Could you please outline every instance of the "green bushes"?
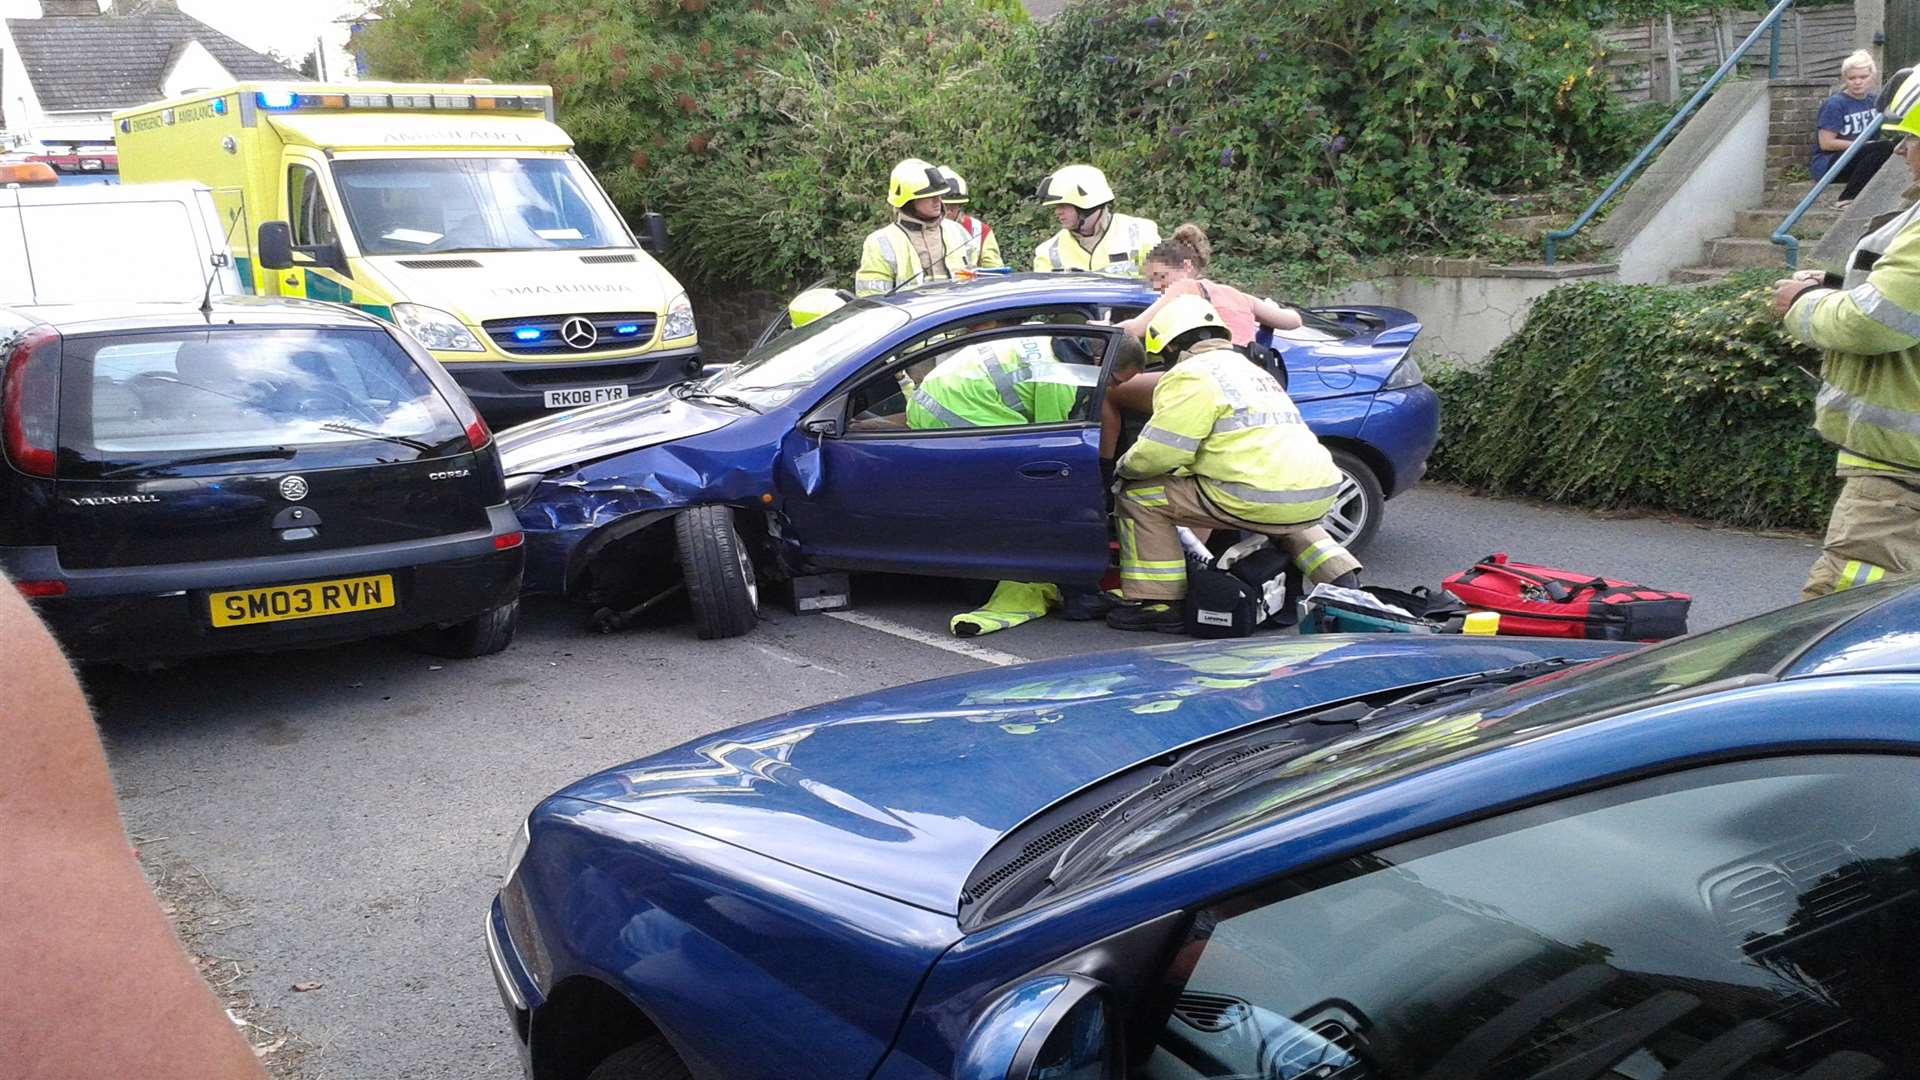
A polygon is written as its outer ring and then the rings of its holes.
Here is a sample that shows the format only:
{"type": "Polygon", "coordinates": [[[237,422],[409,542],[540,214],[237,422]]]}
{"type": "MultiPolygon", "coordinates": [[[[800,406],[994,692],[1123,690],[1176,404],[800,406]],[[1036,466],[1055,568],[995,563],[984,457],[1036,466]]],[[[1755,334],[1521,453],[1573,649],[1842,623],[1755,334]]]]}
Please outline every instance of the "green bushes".
{"type": "Polygon", "coordinates": [[[1736,525],[1817,528],[1823,523],[1837,487],[1833,450],[1811,432],[1811,406],[1819,357],[1788,338],[1767,309],[1769,272],[1755,271],[1703,289],[1593,284],[1559,288],[1538,299],[1523,329],[1476,371],[1443,371],[1433,379],[1444,401],[1443,430],[1431,473],[1497,494],[1525,495],[1596,507],[1632,506],[1665,509],[1736,525]]]}
{"type": "Polygon", "coordinates": [[[1636,123],[1610,100],[1593,25],[1544,0],[1082,0],[1046,24],[1029,24],[1009,0],[547,0],[386,0],[363,42],[381,77],[434,80],[472,75],[553,83],[565,125],[625,212],[661,210],[675,230],[674,270],[692,282],[787,287],[824,273],[850,276],[862,235],[885,220],[884,177],[895,160],[915,154],[955,166],[973,183],[977,212],[993,223],[1016,266],[1055,226],[1025,198],[1043,174],[1066,161],[1089,160],[1108,171],[1125,211],[1208,225],[1233,270],[1338,270],[1357,258],[1412,249],[1463,250],[1488,231],[1494,195],[1531,192],[1601,172],[1623,156],[1636,123]]]}

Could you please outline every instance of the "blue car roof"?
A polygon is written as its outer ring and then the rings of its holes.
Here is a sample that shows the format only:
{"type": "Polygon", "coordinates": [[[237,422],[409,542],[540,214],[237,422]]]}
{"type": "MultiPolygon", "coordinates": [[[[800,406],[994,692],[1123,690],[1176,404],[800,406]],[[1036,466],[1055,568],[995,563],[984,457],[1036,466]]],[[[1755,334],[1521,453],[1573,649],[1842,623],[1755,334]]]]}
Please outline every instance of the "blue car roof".
{"type": "Polygon", "coordinates": [[[1158,296],[1141,279],[1084,273],[1055,273],[1023,272],[1008,274],[986,274],[967,282],[937,281],[871,299],[877,302],[902,309],[912,318],[958,315],[974,308],[1002,309],[1023,301],[1038,304],[1066,303],[1129,306],[1146,306],[1158,296]]]}

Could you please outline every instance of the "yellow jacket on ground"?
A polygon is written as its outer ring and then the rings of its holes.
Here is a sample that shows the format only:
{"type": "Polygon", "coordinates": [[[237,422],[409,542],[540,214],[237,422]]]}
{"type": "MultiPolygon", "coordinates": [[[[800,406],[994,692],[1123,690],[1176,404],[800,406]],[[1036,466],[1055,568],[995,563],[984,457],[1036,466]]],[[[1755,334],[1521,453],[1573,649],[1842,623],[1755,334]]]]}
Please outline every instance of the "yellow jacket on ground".
{"type": "Polygon", "coordinates": [[[1824,352],[1822,384],[1815,401],[1815,427],[1821,436],[1840,447],[1840,469],[1847,474],[1884,473],[1920,476],[1920,223],[1900,231],[1863,282],[1850,290],[1810,289],[1796,300],[1784,322],[1791,335],[1824,352]]]}
{"type": "Polygon", "coordinates": [[[952,277],[973,265],[974,241],[958,223],[941,218],[937,226],[944,256],[941,268],[928,272],[917,245],[902,223],[897,220],[869,234],[863,245],[861,261],[855,276],[855,293],[863,296],[884,294],[895,289],[952,277]]]}
{"type": "Polygon", "coordinates": [[[1342,478],[1328,451],[1321,445],[1276,379],[1221,340],[1202,341],[1160,379],[1153,396],[1153,414],[1136,443],[1116,464],[1119,475],[1135,480],[1172,473],[1197,477],[1204,494],[1228,514],[1262,524],[1295,524],[1319,520],[1332,505],[1342,478]]]}
{"type": "Polygon", "coordinates": [[[1139,276],[1143,275],[1146,256],[1162,240],[1157,223],[1149,219],[1114,213],[1107,228],[1091,251],[1086,250],[1071,233],[1063,228],[1035,250],[1033,267],[1034,271],[1088,271],[1117,276],[1139,276]]]}

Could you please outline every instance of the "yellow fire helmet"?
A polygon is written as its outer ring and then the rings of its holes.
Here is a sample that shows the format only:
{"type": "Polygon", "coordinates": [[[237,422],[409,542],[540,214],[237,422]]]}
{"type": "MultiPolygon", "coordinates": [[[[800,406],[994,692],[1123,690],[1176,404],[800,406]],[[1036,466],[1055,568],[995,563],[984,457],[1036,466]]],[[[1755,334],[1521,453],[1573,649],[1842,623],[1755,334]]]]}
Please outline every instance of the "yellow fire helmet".
{"type": "Polygon", "coordinates": [[[944,205],[961,205],[969,202],[970,190],[963,177],[950,167],[943,167],[939,169],[950,191],[941,197],[944,205]]]}
{"type": "Polygon", "coordinates": [[[902,161],[893,168],[890,178],[888,201],[894,208],[900,208],[918,199],[946,194],[948,190],[946,180],[938,168],[921,159],[911,158],[902,161]]]}
{"type": "Polygon", "coordinates": [[[1084,210],[1096,209],[1113,201],[1114,194],[1102,170],[1090,165],[1074,164],[1060,168],[1042,181],[1037,192],[1037,198],[1044,208],[1063,203],[1084,210]]]}
{"type": "Polygon", "coordinates": [[[1158,358],[1180,339],[1195,331],[1212,331],[1184,343],[1188,346],[1204,337],[1230,338],[1231,334],[1214,307],[1202,297],[1182,294],[1167,302],[1150,321],[1144,337],[1144,347],[1149,356],[1158,358]]]}
{"type": "Polygon", "coordinates": [[[1881,132],[1893,132],[1920,137],[1920,97],[1920,74],[1913,68],[1903,68],[1893,74],[1880,93],[1877,106],[1886,118],[1881,132]]]}
{"type": "Polygon", "coordinates": [[[798,328],[838,310],[847,303],[847,298],[838,290],[822,287],[809,289],[797,295],[788,305],[789,319],[792,327],[798,328]]]}

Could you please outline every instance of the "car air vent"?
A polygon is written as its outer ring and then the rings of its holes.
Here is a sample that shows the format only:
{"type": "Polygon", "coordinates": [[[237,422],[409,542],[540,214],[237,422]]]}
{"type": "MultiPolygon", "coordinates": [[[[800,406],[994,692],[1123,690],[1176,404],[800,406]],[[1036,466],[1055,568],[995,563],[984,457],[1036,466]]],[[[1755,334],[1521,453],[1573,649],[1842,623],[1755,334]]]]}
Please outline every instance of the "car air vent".
{"type": "Polygon", "coordinates": [[[1871,887],[1858,855],[1844,843],[1827,841],[1781,854],[1762,864],[1737,869],[1708,884],[1707,893],[1714,912],[1725,930],[1738,942],[1785,932],[1796,919],[1811,927],[1872,899],[1871,887]]]}
{"type": "Polygon", "coordinates": [[[1776,933],[1783,929],[1794,907],[1797,891],[1789,877],[1772,867],[1750,867],[1731,874],[1710,886],[1709,891],[1714,912],[1724,930],[1737,942],[1776,933]]]}
{"type": "Polygon", "coordinates": [[[634,255],[628,254],[598,254],[581,256],[580,261],[585,264],[602,264],[633,263],[637,261],[634,255]]]}
{"type": "Polygon", "coordinates": [[[399,260],[399,265],[411,269],[427,270],[432,269],[477,269],[483,267],[479,261],[471,259],[425,260],[418,259],[410,260],[399,260]]]}
{"type": "Polygon", "coordinates": [[[963,893],[964,902],[977,902],[1003,883],[1048,853],[1071,841],[1094,824],[1102,814],[1119,802],[1118,797],[1086,811],[1023,845],[1021,854],[978,880],[963,893]]]}
{"type": "Polygon", "coordinates": [[[1250,1006],[1240,999],[1231,996],[1200,992],[1183,992],[1178,997],[1173,1010],[1174,1014],[1190,1026],[1207,1033],[1223,1032],[1245,1021],[1251,1014],[1250,1006]]]}
{"type": "Polygon", "coordinates": [[[1799,902],[1804,910],[1803,917],[1812,925],[1831,919],[1839,913],[1871,900],[1871,891],[1866,873],[1856,854],[1845,845],[1830,842],[1816,845],[1782,858],[1781,863],[1805,891],[1799,902]]]}
{"type": "Polygon", "coordinates": [[[1354,1033],[1343,1024],[1332,1019],[1315,1024],[1311,1030],[1346,1055],[1355,1055],[1358,1049],[1358,1040],[1354,1033]]]}

